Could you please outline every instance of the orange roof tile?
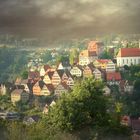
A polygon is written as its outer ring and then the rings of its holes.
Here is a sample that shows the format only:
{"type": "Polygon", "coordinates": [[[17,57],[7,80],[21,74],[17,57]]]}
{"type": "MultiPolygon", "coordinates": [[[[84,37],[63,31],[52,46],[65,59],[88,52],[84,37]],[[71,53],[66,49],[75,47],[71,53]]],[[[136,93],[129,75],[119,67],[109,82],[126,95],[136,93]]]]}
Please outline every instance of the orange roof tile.
{"type": "Polygon", "coordinates": [[[133,57],[136,56],[134,57],[140,56],[140,48],[121,48],[119,51],[119,52],[117,56],[120,57],[133,57]]]}

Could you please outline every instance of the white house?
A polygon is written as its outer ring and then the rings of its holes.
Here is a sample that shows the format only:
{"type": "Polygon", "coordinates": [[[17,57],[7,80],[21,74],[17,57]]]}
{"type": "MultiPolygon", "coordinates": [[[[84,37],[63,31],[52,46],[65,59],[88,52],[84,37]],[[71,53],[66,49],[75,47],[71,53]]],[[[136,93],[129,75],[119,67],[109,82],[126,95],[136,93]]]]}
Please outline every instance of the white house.
{"type": "Polygon", "coordinates": [[[77,66],[73,66],[71,70],[70,71],[71,75],[74,76],[78,77],[82,77],[83,73],[82,67],[78,65],[77,66]]]}
{"type": "Polygon", "coordinates": [[[109,63],[106,64],[106,72],[114,72],[116,69],[115,65],[111,60],[107,62],[109,63]]]}
{"type": "Polygon", "coordinates": [[[132,64],[135,65],[140,64],[140,48],[121,48],[118,53],[117,58],[117,66],[121,67],[125,65],[131,66],[132,64]]]}

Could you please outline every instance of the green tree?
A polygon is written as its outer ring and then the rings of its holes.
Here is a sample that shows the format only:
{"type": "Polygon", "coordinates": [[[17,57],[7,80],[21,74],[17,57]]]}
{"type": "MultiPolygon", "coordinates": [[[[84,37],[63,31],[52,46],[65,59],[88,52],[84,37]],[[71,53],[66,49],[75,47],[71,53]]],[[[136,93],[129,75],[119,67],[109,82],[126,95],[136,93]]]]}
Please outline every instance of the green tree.
{"type": "Polygon", "coordinates": [[[103,86],[101,82],[93,80],[93,78],[88,78],[83,81],[75,86],[74,90],[70,93],[63,94],[54,107],[50,108],[50,110],[48,116],[48,120],[52,125],[54,127],[61,128],[59,129],[66,130],[73,130],[78,129],[85,126],[93,124],[99,125],[103,125],[108,122],[107,121],[106,102],[106,100],[103,94],[102,90],[103,86]]]}
{"type": "Polygon", "coordinates": [[[42,54],[41,57],[42,58],[44,63],[46,63],[51,60],[52,60],[52,58],[51,51],[47,50],[48,51],[44,51],[46,52],[42,54]]]}
{"type": "Polygon", "coordinates": [[[23,71],[21,75],[22,79],[27,79],[28,77],[28,71],[23,71]]]}
{"type": "Polygon", "coordinates": [[[101,60],[102,59],[113,59],[113,55],[109,52],[106,50],[100,55],[101,60]]]}
{"type": "Polygon", "coordinates": [[[69,60],[70,58],[70,63],[71,65],[75,62],[73,61],[78,58],[79,53],[77,49],[75,48],[73,48],[70,53],[69,60]]]}

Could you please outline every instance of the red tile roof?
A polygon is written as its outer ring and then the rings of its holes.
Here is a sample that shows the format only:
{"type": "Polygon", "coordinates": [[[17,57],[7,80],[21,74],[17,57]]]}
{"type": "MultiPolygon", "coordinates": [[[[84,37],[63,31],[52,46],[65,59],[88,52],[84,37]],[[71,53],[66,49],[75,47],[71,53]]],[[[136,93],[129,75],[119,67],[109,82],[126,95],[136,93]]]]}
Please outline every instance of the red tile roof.
{"type": "Polygon", "coordinates": [[[113,80],[117,81],[121,80],[121,74],[118,72],[110,72],[106,74],[106,77],[107,81],[113,80]]]}
{"type": "Polygon", "coordinates": [[[121,57],[134,57],[135,55],[135,57],[139,56],[140,58],[140,48],[121,48],[119,51],[118,55],[116,56],[121,57]]]}
{"type": "Polygon", "coordinates": [[[111,59],[98,59],[97,61],[100,63],[107,63],[111,61],[111,59]]]}

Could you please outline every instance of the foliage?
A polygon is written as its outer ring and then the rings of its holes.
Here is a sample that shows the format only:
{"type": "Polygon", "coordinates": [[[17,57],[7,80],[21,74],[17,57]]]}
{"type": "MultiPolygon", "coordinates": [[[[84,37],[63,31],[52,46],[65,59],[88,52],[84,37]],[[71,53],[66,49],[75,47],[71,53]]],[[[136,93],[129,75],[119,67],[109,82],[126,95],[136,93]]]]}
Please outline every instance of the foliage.
{"type": "Polygon", "coordinates": [[[125,65],[124,67],[125,71],[122,71],[121,74],[123,79],[127,80],[134,81],[140,78],[140,65],[132,65],[129,67],[125,65]]]}
{"type": "Polygon", "coordinates": [[[28,71],[23,71],[21,75],[22,79],[27,79],[28,77],[28,71]]]}
{"type": "Polygon", "coordinates": [[[78,129],[84,126],[94,124],[102,125],[107,121],[106,118],[107,115],[106,110],[106,102],[105,98],[102,93],[103,93],[102,90],[103,84],[98,81],[96,81],[91,78],[89,78],[76,85],[72,92],[64,94],[58,101],[54,107],[50,108],[50,110],[48,116],[48,120],[52,125],[53,126],[59,128],[63,130],[73,130],[78,129]]]}
{"type": "Polygon", "coordinates": [[[129,66],[128,65],[124,65],[124,69],[127,71],[130,70],[129,66]]]}
{"type": "Polygon", "coordinates": [[[51,51],[48,50],[44,52],[41,56],[41,58],[42,58],[44,63],[46,63],[51,60],[52,60],[52,58],[51,51]]]}
{"type": "Polygon", "coordinates": [[[14,108],[13,107],[11,103],[10,96],[6,95],[2,95],[4,96],[0,96],[0,106],[1,104],[0,109],[6,110],[14,108]]]}
{"type": "Polygon", "coordinates": [[[61,62],[65,62],[65,61],[69,62],[69,58],[68,55],[64,55],[66,54],[62,55],[61,55],[56,58],[56,62],[57,64],[61,62]]]}
{"type": "Polygon", "coordinates": [[[113,59],[113,54],[112,54],[109,52],[105,50],[100,56],[100,59],[113,59]]]}
{"type": "Polygon", "coordinates": [[[75,48],[71,50],[69,58],[70,60],[70,61],[71,66],[74,62],[76,58],[77,59],[79,54],[77,49],[75,48]]]}
{"type": "Polygon", "coordinates": [[[14,48],[9,48],[5,46],[3,47],[1,47],[0,50],[0,82],[7,82],[9,78],[11,80],[12,80],[16,77],[17,73],[21,74],[19,73],[24,69],[26,64],[27,64],[27,56],[26,58],[27,52],[25,51],[19,51],[14,48]]]}

